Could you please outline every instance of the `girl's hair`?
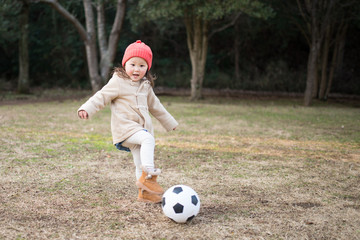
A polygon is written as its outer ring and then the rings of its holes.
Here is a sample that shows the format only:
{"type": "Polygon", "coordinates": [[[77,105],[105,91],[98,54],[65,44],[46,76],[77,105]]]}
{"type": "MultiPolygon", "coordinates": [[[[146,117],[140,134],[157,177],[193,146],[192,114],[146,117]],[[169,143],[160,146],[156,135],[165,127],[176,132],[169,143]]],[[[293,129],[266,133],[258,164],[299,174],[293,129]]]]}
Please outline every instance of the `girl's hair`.
{"type": "MultiPolygon", "coordinates": [[[[126,78],[130,78],[126,72],[124,67],[121,64],[119,67],[115,67],[113,71],[113,75],[115,73],[120,77],[126,78]]],[[[154,75],[148,70],[145,75],[145,78],[150,81],[152,87],[154,87],[154,81],[155,81],[157,77],[154,75]]]]}

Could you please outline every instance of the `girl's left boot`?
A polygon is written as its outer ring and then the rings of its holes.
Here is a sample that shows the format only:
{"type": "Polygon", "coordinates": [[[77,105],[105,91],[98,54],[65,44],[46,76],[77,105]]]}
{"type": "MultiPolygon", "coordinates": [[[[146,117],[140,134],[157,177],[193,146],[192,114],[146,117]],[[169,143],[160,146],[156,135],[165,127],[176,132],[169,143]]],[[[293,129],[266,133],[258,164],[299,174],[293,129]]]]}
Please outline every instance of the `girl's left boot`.
{"type": "Polygon", "coordinates": [[[139,189],[138,200],[139,202],[154,203],[160,203],[162,200],[162,196],[157,194],[153,194],[147,191],[140,188],[139,189]]]}
{"type": "Polygon", "coordinates": [[[164,192],[163,188],[157,183],[157,178],[158,174],[160,173],[157,173],[157,175],[152,175],[145,171],[143,171],[141,176],[136,183],[137,187],[146,191],[152,194],[155,194],[162,195],[164,192]]]}

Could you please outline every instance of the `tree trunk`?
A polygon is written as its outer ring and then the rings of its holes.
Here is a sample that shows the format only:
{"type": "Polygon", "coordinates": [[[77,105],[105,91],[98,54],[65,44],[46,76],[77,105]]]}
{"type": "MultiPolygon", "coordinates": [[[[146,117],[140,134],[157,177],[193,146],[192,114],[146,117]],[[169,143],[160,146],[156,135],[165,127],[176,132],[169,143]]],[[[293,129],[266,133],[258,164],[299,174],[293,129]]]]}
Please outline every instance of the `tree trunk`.
{"type": "Polygon", "coordinates": [[[327,26],[326,33],[324,41],[323,48],[321,70],[321,79],[318,93],[318,97],[320,100],[324,100],[325,98],[325,94],[327,85],[328,77],[327,73],[328,69],[328,61],[330,45],[331,33],[331,27],[329,26],[327,26]]]}
{"type": "Polygon", "coordinates": [[[330,91],[334,76],[334,71],[336,67],[335,64],[336,64],[336,60],[338,56],[338,45],[339,44],[335,43],[335,47],[334,47],[332,59],[329,73],[329,77],[327,86],[325,90],[325,92],[323,98],[325,100],[327,100],[328,94],[329,96],[330,91]]]}
{"type": "Polygon", "coordinates": [[[99,65],[96,42],[95,20],[93,11],[92,6],[91,0],[83,0],[85,15],[86,22],[87,40],[83,43],[85,43],[86,54],[90,80],[93,92],[99,91],[104,84],[99,73],[99,65]]]}
{"type": "Polygon", "coordinates": [[[206,58],[207,54],[208,42],[208,22],[191,14],[191,16],[185,16],[185,22],[187,34],[187,41],[191,62],[192,67],[191,88],[191,94],[190,99],[194,101],[198,100],[202,98],[202,88],[205,72],[206,58]]]}
{"type": "Polygon", "coordinates": [[[116,14],[109,39],[108,44],[106,41],[105,32],[104,11],[103,1],[99,1],[97,10],[99,19],[98,20],[99,46],[100,48],[101,62],[98,55],[97,42],[95,27],[95,18],[92,6],[92,0],[83,0],[83,4],[85,13],[86,25],[86,31],[85,29],[75,16],[70,13],[65,9],[62,6],[57,0],[39,0],[39,1],[50,4],[55,9],[69,21],[72,23],[79,33],[82,40],[85,46],[89,77],[93,92],[98,91],[105,83],[108,77],[112,63],[116,55],[117,44],[125,13],[126,0],[117,0],[117,7],[116,14]]]}
{"type": "Polygon", "coordinates": [[[239,49],[240,41],[240,35],[239,31],[240,25],[239,21],[236,21],[235,24],[235,31],[234,48],[234,52],[235,76],[236,81],[240,81],[240,47],[239,49]]]}
{"type": "Polygon", "coordinates": [[[311,102],[312,102],[314,85],[316,80],[315,80],[317,72],[317,54],[318,56],[317,50],[315,44],[312,46],[311,47],[309,55],[307,69],[307,73],[306,88],[304,96],[304,105],[306,106],[310,106],[311,102]]]}
{"type": "Polygon", "coordinates": [[[312,94],[312,99],[317,98],[318,94],[319,84],[319,80],[321,73],[321,58],[320,60],[321,55],[321,51],[322,50],[318,49],[317,58],[316,67],[317,67],[315,76],[313,85],[312,94]]]}
{"type": "MultiPolygon", "coordinates": [[[[327,46],[324,47],[325,50],[321,59],[320,54],[322,43],[327,34],[331,35],[328,28],[329,28],[332,18],[335,17],[334,12],[334,7],[338,0],[303,0],[302,3],[298,0],[297,3],[300,13],[306,24],[307,30],[303,29],[300,25],[300,28],[308,41],[310,50],[309,54],[307,70],[306,90],[304,96],[304,102],[305,106],[310,106],[312,99],[318,92],[319,85],[317,76],[322,73],[316,70],[318,66],[322,66],[322,72],[323,73],[322,80],[320,84],[320,91],[321,95],[324,95],[324,89],[326,86],[326,76],[328,60],[327,58],[329,47],[327,46]]],[[[326,41],[330,41],[330,35],[325,40],[326,41]]]]}
{"type": "MultiPolygon", "coordinates": [[[[328,83],[325,94],[324,99],[327,99],[331,89],[332,83],[336,74],[338,74],[339,68],[338,64],[342,64],[342,62],[339,62],[339,59],[343,57],[343,53],[345,40],[348,24],[344,24],[340,24],[339,28],[337,32],[335,40],[335,44],[333,52],[332,61],[330,68],[329,78],[328,83]]],[[[344,60],[342,59],[340,60],[340,61],[344,60]]]]}
{"type": "Polygon", "coordinates": [[[117,7],[116,14],[108,42],[106,39],[105,24],[105,19],[104,6],[103,2],[99,3],[97,7],[98,22],[97,27],[98,25],[98,32],[100,55],[101,55],[100,64],[100,73],[102,78],[105,83],[109,77],[109,72],[113,65],[113,62],[116,56],[116,52],[122,26],[125,15],[126,5],[126,0],[117,0],[117,7]]]}
{"type": "Polygon", "coordinates": [[[22,0],[22,5],[19,18],[20,31],[19,44],[19,74],[17,90],[20,93],[29,93],[30,91],[29,76],[29,60],[28,45],[29,11],[29,4],[27,0],[22,0]]]}
{"type": "Polygon", "coordinates": [[[316,81],[317,75],[317,60],[318,60],[320,44],[318,24],[316,13],[317,9],[316,7],[317,1],[314,1],[311,7],[309,6],[306,7],[310,10],[311,23],[310,28],[311,35],[310,33],[311,38],[310,49],[307,68],[307,73],[306,88],[304,96],[304,105],[306,106],[310,106],[312,101],[314,89],[316,81]]]}
{"type": "Polygon", "coordinates": [[[342,29],[340,37],[341,37],[339,41],[339,52],[338,54],[335,72],[335,76],[334,77],[338,76],[342,71],[343,65],[344,54],[346,39],[346,35],[348,27],[348,23],[345,23],[342,29]]]}
{"type": "MultiPolygon", "coordinates": [[[[100,65],[101,73],[102,73],[104,68],[106,68],[110,64],[109,60],[108,49],[108,45],[106,37],[106,32],[105,27],[106,25],[105,20],[105,16],[104,1],[99,1],[99,2],[96,7],[97,11],[97,32],[99,47],[101,59],[100,57],[100,65]]],[[[101,77],[105,80],[105,75],[101,77]]]]}

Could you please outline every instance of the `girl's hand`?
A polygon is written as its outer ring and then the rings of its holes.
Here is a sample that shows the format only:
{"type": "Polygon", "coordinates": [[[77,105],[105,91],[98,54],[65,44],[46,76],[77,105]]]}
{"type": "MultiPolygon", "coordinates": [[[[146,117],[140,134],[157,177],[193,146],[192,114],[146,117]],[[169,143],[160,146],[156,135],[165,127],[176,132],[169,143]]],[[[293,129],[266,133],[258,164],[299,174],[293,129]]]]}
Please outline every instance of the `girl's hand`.
{"type": "Polygon", "coordinates": [[[88,119],[88,114],[85,110],[81,110],[78,112],[78,116],[82,119],[88,119]]]}

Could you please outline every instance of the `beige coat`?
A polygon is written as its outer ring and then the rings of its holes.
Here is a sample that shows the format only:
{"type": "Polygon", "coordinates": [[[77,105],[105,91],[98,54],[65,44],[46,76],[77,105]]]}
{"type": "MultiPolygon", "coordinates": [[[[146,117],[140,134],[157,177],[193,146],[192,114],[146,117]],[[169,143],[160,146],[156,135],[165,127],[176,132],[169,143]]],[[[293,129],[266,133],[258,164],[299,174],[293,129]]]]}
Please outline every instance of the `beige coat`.
{"type": "Polygon", "coordinates": [[[164,107],[156,96],[148,80],[142,80],[138,82],[134,82],[129,79],[125,79],[120,77],[115,73],[108,83],[79,108],[78,111],[85,110],[90,117],[103,108],[109,103],[111,103],[111,128],[114,145],[125,140],[136,132],[145,129],[154,135],[152,121],[149,112],[158,120],[167,131],[173,130],[178,124],[178,123],[164,107]]]}

